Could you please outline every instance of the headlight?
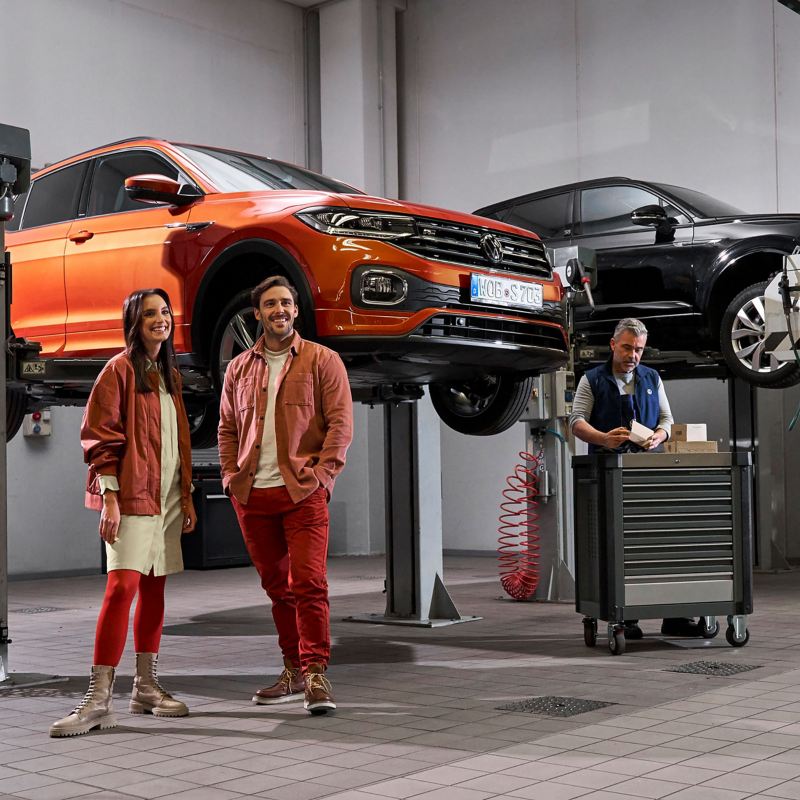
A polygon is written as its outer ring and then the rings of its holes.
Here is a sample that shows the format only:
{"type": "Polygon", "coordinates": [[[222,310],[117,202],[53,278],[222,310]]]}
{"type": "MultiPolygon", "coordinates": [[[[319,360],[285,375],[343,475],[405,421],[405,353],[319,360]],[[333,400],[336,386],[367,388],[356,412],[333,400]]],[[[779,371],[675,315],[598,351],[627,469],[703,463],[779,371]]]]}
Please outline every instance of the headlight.
{"type": "Polygon", "coordinates": [[[327,207],[299,212],[295,215],[310,226],[324,233],[340,236],[353,236],[366,238],[393,239],[415,236],[416,231],[413,217],[397,215],[372,213],[343,208],[327,207]]]}
{"type": "Polygon", "coordinates": [[[370,269],[360,274],[359,289],[362,303],[373,305],[395,305],[405,300],[408,292],[408,283],[404,278],[390,271],[370,269]]]}

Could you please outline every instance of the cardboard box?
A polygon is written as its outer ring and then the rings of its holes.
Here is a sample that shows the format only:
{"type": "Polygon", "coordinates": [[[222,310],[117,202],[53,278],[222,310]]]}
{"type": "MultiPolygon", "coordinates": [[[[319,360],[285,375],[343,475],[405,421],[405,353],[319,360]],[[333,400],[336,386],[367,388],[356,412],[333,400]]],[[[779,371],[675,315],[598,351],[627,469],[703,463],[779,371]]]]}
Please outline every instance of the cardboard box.
{"type": "Polygon", "coordinates": [[[718,453],[718,443],[714,441],[667,441],[664,445],[665,452],[670,453],[718,453]]]}
{"type": "Polygon", "coordinates": [[[674,423],[672,427],[670,438],[671,441],[694,442],[707,441],[707,425],[704,423],[674,423]]]}

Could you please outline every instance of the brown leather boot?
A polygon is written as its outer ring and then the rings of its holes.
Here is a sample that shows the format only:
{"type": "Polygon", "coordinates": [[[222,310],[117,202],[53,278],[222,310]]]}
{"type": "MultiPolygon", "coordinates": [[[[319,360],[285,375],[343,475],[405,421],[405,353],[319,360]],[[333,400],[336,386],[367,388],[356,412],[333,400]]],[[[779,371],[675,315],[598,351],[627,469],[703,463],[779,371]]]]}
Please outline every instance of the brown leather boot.
{"type": "Polygon", "coordinates": [[[305,682],[299,668],[294,666],[289,659],[284,658],[284,668],[275,684],[258,690],[252,699],[253,703],[260,704],[277,704],[299,700],[304,698],[305,682]]]}
{"type": "Polygon", "coordinates": [[[115,671],[114,667],[94,664],[91,668],[89,687],[82,701],[70,714],[51,725],[49,732],[50,737],[64,737],[85,734],[95,728],[105,729],[116,727],[117,723],[112,707],[112,696],[115,671]]]}
{"type": "Polygon", "coordinates": [[[160,684],[157,677],[157,653],[136,653],[136,670],[129,709],[132,714],[151,713],[155,716],[168,717],[180,717],[187,716],[189,712],[188,707],[182,702],[172,697],[160,684]]]}
{"type": "Polygon", "coordinates": [[[320,715],[336,709],[336,705],[333,697],[331,685],[324,673],[326,669],[325,665],[315,663],[308,666],[305,673],[305,693],[304,708],[314,715],[320,715]]]}

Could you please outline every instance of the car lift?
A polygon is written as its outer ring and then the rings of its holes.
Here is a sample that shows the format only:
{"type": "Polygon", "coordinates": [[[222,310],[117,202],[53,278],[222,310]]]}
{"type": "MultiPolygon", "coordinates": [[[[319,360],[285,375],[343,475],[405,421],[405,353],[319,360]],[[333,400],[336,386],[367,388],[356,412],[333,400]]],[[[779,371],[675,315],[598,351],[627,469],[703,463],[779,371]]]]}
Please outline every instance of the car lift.
{"type": "Polygon", "coordinates": [[[460,615],[443,582],[442,534],[439,420],[429,402],[423,400],[384,405],[386,548],[386,608],[384,614],[362,614],[345,617],[346,621],[426,627],[436,627],[481,619],[476,616],[460,615]]]}
{"type": "MultiPolygon", "coordinates": [[[[9,340],[10,324],[9,319],[11,266],[10,255],[5,250],[5,223],[13,217],[13,196],[28,189],[30,178],[30,136],[28,130],[0,123],[0,330],[5,332],[5,340],[9,340]]],[[[0,684],[9,677],[8,647],[10,643],[8,621],[8,577],[7,484],[6,411],[7,352],[0,360],[0,453],[0,550],[0,684]]]]}

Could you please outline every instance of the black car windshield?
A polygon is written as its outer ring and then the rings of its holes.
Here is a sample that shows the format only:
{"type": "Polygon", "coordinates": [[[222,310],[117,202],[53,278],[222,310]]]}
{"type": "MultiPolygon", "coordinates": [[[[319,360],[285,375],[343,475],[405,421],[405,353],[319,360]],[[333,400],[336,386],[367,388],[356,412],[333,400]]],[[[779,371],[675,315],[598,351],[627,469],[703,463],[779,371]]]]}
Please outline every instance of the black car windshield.
{"type": "Polygon", "coordinates": [[[698,191],[692,190],[677,186],[666,184],[652,184],[673,196],[683,205],[696,216],[703,218],[709,218],[739,216],[746,214],[743,210],[698,191]]]}
{"type": "Polygon", "coordinates": [[[176,145],[174,146],[203,171],[220,192],[238,192],[245,191],[299,189],[322,191],[346,194],[364,194],[360,190],[341,182],[288,163],[264,157],[213,148],[190,145],[176,145]]]}

